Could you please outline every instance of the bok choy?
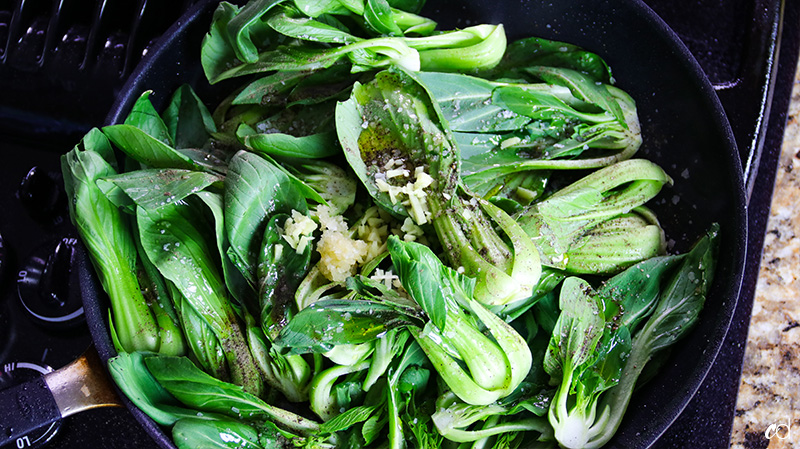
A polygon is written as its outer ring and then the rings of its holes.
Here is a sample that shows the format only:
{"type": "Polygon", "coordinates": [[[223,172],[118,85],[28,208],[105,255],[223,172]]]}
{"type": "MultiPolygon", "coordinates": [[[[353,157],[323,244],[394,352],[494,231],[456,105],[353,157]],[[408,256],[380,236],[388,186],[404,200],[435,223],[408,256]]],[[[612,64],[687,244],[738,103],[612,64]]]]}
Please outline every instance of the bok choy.
{"type": "Polygon", "coordinates": [[[613,437],[651,358],[661,357],[696,324],[712,286],[720,230],[714,223],[688,252],[670,252],[666,241],[677,230],[661,228],[659,197],[674,184],[669,171],[646,158],[634,99],[618,87],[602,57],[570,44],[531,37],[509,42],[502,24],[475,24],[445,31],[424,14],[422,0],[252,0],[242,5],[220,1],[198,54],[206,80],[224,96],[214,102],[181,85],[160,111],[151,100],[169,92],[142,92],[124,122],[93,130],[61,160],[71,216],[111,304],[110,331],[118,353],[108,364],[119,389],[169,433],[178,447],[263,448],[444,448],[601,447],[613,437]]]}

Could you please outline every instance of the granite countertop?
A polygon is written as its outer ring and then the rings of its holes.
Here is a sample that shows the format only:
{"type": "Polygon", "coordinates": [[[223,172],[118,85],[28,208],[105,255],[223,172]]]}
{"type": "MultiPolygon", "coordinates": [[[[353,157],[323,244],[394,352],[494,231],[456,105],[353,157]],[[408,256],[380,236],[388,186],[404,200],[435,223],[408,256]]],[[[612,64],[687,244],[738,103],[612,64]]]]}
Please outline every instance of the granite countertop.
{"type": "Polygon", "coordinates": [[[777,173],[759,270],[732,431],[731,448],[759,449],[800,448],[800,67],[796,73],[777,173]]]}

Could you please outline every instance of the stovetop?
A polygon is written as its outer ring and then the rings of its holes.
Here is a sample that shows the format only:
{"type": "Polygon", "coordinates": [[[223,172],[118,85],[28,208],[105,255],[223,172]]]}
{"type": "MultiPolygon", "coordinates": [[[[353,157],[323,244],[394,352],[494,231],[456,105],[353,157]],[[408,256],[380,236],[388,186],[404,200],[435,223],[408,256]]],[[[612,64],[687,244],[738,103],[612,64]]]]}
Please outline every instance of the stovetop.
{"type": "MultiPolygon", "coordinates": [[[[70,363],[92,344],[83,316],[81,305],[70,286],[73,274],[70,270],[76,237],[69,222],[61,184],[59,155],[69,150],[90,127],[101,125],[114,97],[140,58],[160,35],[193,1],[160,2],[141,0],[136,2],[36,1],[0,0],[0,139],[0,152],[4,155],[0,173],[0,382],[0,388],[70,363]]],[[[800,24],[800,3],[775,0],[696,0],[692,2],[645,0],[682,38],[712,81],[729,117],[740,151],[750,192],[748,267],[758,267],[797,58],[800,29],[782,23],[800,24]]],[[[757,270],[747,270],[740,299],[727,339],[710,374],[686,409],[654,446],[661,449],[691,447],[728,448],[757,270]]],[[[156,447],[125,408],[91,410],[69,417],[36,437],[18,443],[18,447],[76,448],[93,447],[156,447]]]]}
{"type": "MultiPolygon", "coordinates": [[[[70,223],[62,183],[59,156],[69,150],[89,128],[102,125],[116,95],[136,65],[157,40],[196,0],[168,1],[0,0],[0,153],[3,161],[0,170],[0,317],[0,389],[4,388],[66,365],[91,346],[91,338],[83,314],[75,270],[71,270],[77,237],[70,223]]],[[[68,417],[46,429],[16,441],[17,447],[77,448],[96,447],[154,447],[153,441],[140,427],[125,408],[107,408],[87,411],[68,417]]]]}

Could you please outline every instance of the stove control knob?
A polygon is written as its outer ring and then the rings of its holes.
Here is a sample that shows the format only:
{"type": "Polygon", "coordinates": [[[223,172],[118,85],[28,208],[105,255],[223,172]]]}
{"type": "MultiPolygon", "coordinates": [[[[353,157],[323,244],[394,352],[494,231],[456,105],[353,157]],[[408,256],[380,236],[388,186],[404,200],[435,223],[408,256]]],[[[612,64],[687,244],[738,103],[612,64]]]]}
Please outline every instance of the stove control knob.
{"type": "Polygon", "coordinates": [[[17,284],[19,297],[25,309],[33,316],[41,322],[58,327],[69,326],[83,321],[83,310],[78,283],[73,268],[76,261],[76,251],[77,239],[73,237],[64,237],[53,244],[45,245],[36,250],[19,273],[17,284]]]}
{"type": "MultiPolygon", "coordinates": [[[[33,380],[53,371],[51,367],[34,363],[24,362],[12,362],[2,365],[0,372],[0,391],[2,391],[25,383],[33,380]]],[[[46,426],[20,436],[16,438],[16,445],[12,443],[7,447],[30,448],[42,447],[52,439],[61,427],[62,421],[63,420],[59,419],[46,426]]]]}
{"type": "Polygon", "coordinates": [[[32,218],[38,221],[56,225],[60,224],[65,219],[66,205],[66,196],[62,186],[63,182],[60,174],[47,172],[35,165],[24,177],[17,190],[16,195],[25,209],[32,218]]]}

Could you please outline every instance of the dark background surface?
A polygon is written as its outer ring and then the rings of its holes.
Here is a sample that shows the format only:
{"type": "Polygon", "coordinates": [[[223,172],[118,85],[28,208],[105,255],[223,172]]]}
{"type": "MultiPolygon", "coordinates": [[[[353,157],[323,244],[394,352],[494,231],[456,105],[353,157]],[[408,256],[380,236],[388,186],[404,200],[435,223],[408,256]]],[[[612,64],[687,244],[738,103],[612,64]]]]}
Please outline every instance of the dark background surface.
{"type": "MultiPolygon", "coordinates": [[[[47,254],[59,239],[71,236],[63,197],[44,201],[37,192],[47,191],[48,182],[60,183],[58,156],[69,149],[89,127],[101,124],[119,89],[147,47],[193,2],[125,2],[112,2],[102,11],[90,2],[58,2],[63,8],[56,11],[49,1],[27,1],[24,13],[17,12],[17,1],[0,0],[0,125],[0,149],[5,155],[0,184],[0,364],[6,370],[10,362],[27,361],[58,368],[76,358],[91,342],[83,322],[62,325],[44,324],[28,317],[16,297],[20,271],[29,271],[32,254],[47,254]],[[19,198],[20,184],[33,165],[40,169],[28,179],[25,192],[34,191],[32,202],[19,198]],[[68,50],[51,57],[47,50],[57,44],[56,36],[68,50]]],[[[748,263],[739,304],[724,345],[706,381],[680,417],[653,447],[659,448],[728,447],[753,296],[774,178],[797,61],[800,2],[742,0],[675,2],[668,0],[645,0],[683,39],[715,86],[732,125],[748,178],[750,193],[748,263]]],[[[64,419],[60,430],[45,447],[147,447],[155,445],[125,409],[98,409],[64,419]]],[[[24,376],[24,369],[0,375],[0,387],[24,376]]],[[[753,447],[767,447],[761,431],[750,435],[753,447]]]]}

